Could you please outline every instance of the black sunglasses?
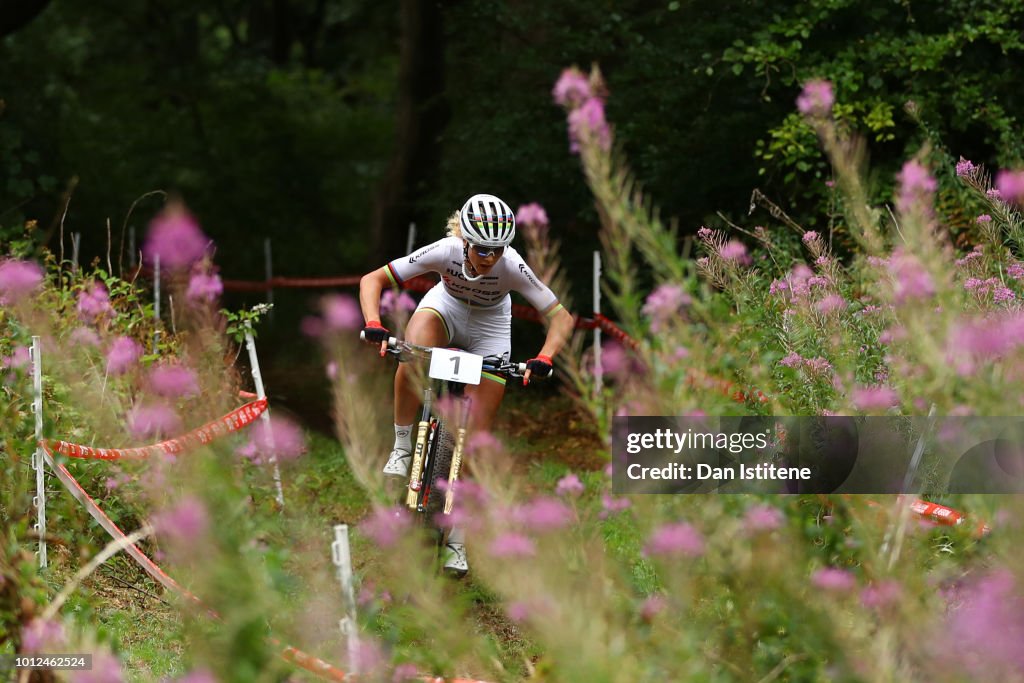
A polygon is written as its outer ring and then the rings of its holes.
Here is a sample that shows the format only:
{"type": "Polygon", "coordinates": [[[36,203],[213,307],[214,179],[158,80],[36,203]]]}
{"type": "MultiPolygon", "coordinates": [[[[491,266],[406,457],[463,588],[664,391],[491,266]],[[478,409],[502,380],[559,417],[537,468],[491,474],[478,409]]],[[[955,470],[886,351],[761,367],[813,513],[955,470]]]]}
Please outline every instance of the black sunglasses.
{"type": "Polygon", "coordinates": [[[480,258],[487,258],[493,255],[499,257],[503,254],[505,247],[489,247],[470,243],[469,246],[480,258]]]}

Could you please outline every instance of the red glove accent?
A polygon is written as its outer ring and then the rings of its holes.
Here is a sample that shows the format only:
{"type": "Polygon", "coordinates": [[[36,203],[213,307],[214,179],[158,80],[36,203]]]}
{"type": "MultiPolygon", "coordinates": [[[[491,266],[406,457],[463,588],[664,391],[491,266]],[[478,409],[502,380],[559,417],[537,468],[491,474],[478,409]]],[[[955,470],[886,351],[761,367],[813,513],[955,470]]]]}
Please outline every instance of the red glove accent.
{"type": "MultiPolygon", "coordinates": [[[[552,372],[553,366],[553,361],[551,357],[539,353],[536,357],[527,361],[527,368],[530,372],[531,376],[546,377],[552,372]]],[[[528,382],[524,376],[524,387],[528,382]]]]}

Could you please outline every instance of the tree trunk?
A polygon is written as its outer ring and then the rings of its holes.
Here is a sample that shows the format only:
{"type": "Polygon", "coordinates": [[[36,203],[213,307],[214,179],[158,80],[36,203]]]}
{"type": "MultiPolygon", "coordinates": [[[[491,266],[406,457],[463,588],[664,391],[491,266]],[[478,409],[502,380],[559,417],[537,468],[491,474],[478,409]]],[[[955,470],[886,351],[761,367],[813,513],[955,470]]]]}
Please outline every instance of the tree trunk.
{"type": "Polygon", "coordinates": [[[416,201],[431,189],[440,154],[439,136],[448,122],[449,112],[444,98],[445,60],[442,6],[435,0],[401,0],[400,19],[401,34],[397,118],[391,162],[376,196],[373,215],[373,255],[376,262],[382,262],[405,253],[408,225],[417,218],[416,201]]]}

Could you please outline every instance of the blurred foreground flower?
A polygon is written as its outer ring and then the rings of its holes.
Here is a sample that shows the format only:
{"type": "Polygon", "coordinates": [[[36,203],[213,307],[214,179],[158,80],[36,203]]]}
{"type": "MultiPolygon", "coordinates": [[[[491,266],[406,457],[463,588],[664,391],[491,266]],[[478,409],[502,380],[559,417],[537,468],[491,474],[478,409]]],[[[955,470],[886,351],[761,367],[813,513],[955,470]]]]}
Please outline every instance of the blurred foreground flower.
{"type": "Polygon", "coordinates": [[[489,552],[493,557],[500,558],[529,557],[536,554],[536,547],[533,541],[523,534],[512,532],[508,532],[499,535],[493,539],[489,547],[489,552]]]}
{"type": "Polygon", "coordinates": [[[173,437],[182,431],[182,422],[178,415],[169,407],[161,404],[141,404],[134,407],[127,416],[128,429],[135,440],[141,440],[173,437]]]}
{"type": "Polygon", "coordinates": [[[762,504],[753,506],[747,510],[744,516],[745,525],[748,530],[755,531],[769,531],[777,529],[783,524],[784,516],[780,510],[772,506],[762,504]]]}
{"type": "Polygon", "coordinates": [[[1009,203],[1020,203],[1024,198],[1024,170],[1001,170],[998,174],[996,180],[996,188],[1000,195],[1001,199],[1009,203]]]}
{"type": "Polygon", "coordinates": [[[377,506],[372,513],[365,518],[359,525],[360,531],[380,547],[385,548],[393,546],[406,532],[412,525],[412,521],[407,513],[402,508],[377,506]]]}
{"type": "Polygon", "coordinates": [[[152,264],[159,255],[161,267],[171,270],[184,270],[204,257],[211,243],[210,239],[203,233],[194,217],[182,205],[171,205],[151,221],[143,251],[146,261],[152,264]]]}
{"type": "Polygon", "coordinates": [[[329,295],[322,298],[321,303],[327,328],[331,330],[355,330],[363,327],[363,317],[360,307],[353,297],[346,295],[329,295]]]}
{"type": "Polygon", "coordinates": [[[975,680],[1017,680],[1024,672],[1024,649],[1020,648],[1024,640],[1024,601],[1018,581],[1009,570],[1002,569],[985,576],[965,591],[962,607],[950,611],[938,651],[941,659],[973,675],[975,680]]]}
{"type": "Polygon", "coordinates": [[[122,336],[114,340],[107,354],[107,373],[111,375],[120,375],[126,373],[141,357],[143,353],[143,348],[137,341],[129,337],[122,336]]]}
{"type": "Polygon", "coordinates": [[[191,276],[186,294],[186,299],[192,303],[214,303],[223,293],[223,284],[219,275],[212,273],[196,272],[191,276]]]}
{"type": "Polygon", "coordinates": [[[681,522],[667,524],[655,529],[649,539],[644,551],[648,556],[679,556],[698,557],[704,553],[705,547],[704,536],[694,527],[690,523],[681,522]]]}
{"type": "Polygon", "coordinates": [[[22,629],[22,646],[25,652],[30,653],[42,652],[44,648],[58,648],[63,645],[65,636],[63,627],[60,622],[38,618],[34,618],[22,629]]]}
{"type": "Polygon", "coordinates": [[[33,262],[11,259],[0,260],[0,305],[12,305],[29,294],[41,284],[44,276],[42,268],[33,262]]]}
{"type": "Polygon", "coordinates": [[[79,292],[77,302],[77,309],[80,319],[88,323],[95,323],[111,315],[113,311],[106,286],[98,282],[93,282],[89,289],[79,292]]]}
{"type": "MultiPolygon", "coordinates": [[[[380,313],[383,315],[390,315],[395,312],[410,312],[415,310],[416,306],[416,302],[407,292],[403,291],[397,295],[393,289],[388,289],[382,295],[380,303],[380,313]]],[[[360,313],[360,323],[362,322],[360,313]]],[[[356,326],[361,327],[361,324],[356,326]]]]}
{"type": "Polygon", "coordinates": [[[205,504],[200,500],[192,496],[186,496],[180,500],[173,506],[154,515],[153,520],[153,526],[157,533],[164,535],[176,543],[185,544],[191,543],[199,539],[205,533],[209,526],[209,515],[205,504]]]}
{"type": "Polygon", "coordinates": [[[250,444],[251,450],[247,456],[252,458],[256,462],[268,462],[272,456],[280,460],[293,460],[306,452],[305,437],[300,427],[290,420],[275,415],[270,417],[269,421],[260,420],[250,428],[251,439],[250,444]]]}
{"type": "Polygon", "coordinates": [[[193,370],[179,363],[169,363],[156,366],[149,372],[149,384],[154,393],[167,398],[183,398],[199,394],[199,387],[197,375],[193,370]]]}
{"type": "Polygon", "coordinates": [[[556,485],[556,494],[563,496],[571,496],[575,497],[580,495],[585,491],[585,486],[575,473],[569,473],[558,481],[556,485]]]}
{"type": "Polygon", "coordinates": [[[811,580],[812,585],[823,590],[839,593],[848,592],[854,589],[856,585],[856,579],[852,573],[844,569],[828,567],[816,570],[812,575],[811,580]]]}
{"type": "Polygon", "coordinates": [[[805,83],[802,91],[796,101],[797,108],[800,113],[809,116],[823,117],[830,114],[835,100],[832,83],[823,79],[814,79],[805,83]]]}
{"type": "Polygon", "coordinates": [[[580,104],[591,97],[591,89],[587,78],[577,67],[571,67],[563,70],[552,91],[553,100],[560,106],[569,107],[580,104]]]}

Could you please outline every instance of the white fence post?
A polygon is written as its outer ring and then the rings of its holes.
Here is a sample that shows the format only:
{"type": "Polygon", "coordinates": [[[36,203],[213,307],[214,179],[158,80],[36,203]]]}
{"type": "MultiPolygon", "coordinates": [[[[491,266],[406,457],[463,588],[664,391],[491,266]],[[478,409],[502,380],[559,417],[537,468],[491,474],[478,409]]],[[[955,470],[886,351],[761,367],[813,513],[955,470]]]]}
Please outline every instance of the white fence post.
{"type": "MultiPolygon", "coordinates": [[[[273,451],[273,438],[268,407],[260,416],[266,430],[270,448],[270,459],[273,466],[273,475],[275,483],[277,501],[283,510],[284,503],[283,489],[278,461],[273,451]]],[[[247,323],[245,335],[251,368],[258,399],[262,400],[266,398],[262,377],[256,352],[254,338],[250,327],[247,323]]]]}
{"type": "Polygon", "coordinates": [[[346,614],[338,623],[343,635],[347,638],[349,667],[354,675],[358,672],[358,630],[356,618],[356,608],[353,583],[353,574],[347,524],[334,525],[335,539],[331,546],[332,552],[332,559],[338,570],[338,577],[341,585],[346,614]]]}
{"type": "Polygon", "coordinates": [[[80,231],[71,234],[72,244],[72,272],[77,272],[79,268],[79,258],[81,235],[80,231]]]}
{"type": "Polygon", "coordinates": [[[35,418],[35,429],[36,449],[32,461],[36,476],[36,495],[33,501],[36,507],[37,515],[37,522],[35,526],[39,540],[38,552],[40,568],[46,568],[48,564],[46,537],[46,520],[45,507],[46,503],[45,480],[45,466],[43,450],[40,444],[43,434],[43,410],[41,340],[40,336],[33,336],[31,351],[34,397],[32,408],[35,418]]]}
{"type": "Polygon", "coordinates": [[[160,258],[159,254],[155,254],[154,259],[154,328],[152,353],[156,353],[160,335],[159,331],[160,315],[161,293],[161,281],[160,258]]]}
{"type": "MultiPolygon", "coordinates": [[[[596,326],[594,330],[593,356],[594,368],[594,378],[595,400],[599,400],[603,386],[603,369],[601,363],[601,326],[596,326]]],[[[601,311],[601,290],[600,286],[601,272],[601,254],[596,249],[593,253],[593,307],[596,321],[597,316],[601,311]]]]}

